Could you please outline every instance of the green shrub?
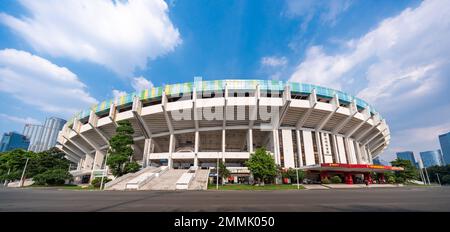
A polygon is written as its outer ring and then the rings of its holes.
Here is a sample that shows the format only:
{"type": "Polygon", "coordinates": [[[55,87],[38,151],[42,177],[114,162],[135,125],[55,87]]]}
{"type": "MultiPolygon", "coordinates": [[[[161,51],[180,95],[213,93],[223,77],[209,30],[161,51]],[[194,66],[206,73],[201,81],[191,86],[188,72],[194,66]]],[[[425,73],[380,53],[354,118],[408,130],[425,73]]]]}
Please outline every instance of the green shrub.
{"type": "Polygon", "coordinates": [[[325,178],[321,180],[321,183],[324,184],[329,184],[332,182],[327,178],[325,178]]]}
{"type": "Polygon", "coordinates": [[[332,183],[338,184],[336,183],[342,183],[342,181],[340,177],[338,176],[332,176],[334,177],[330,177],[332,178],[330,179],[332,183]]]}
{"type": "Polygon", "coordinates": [[[124,173],[134,173],[140,170],[140,166],[136,161],[133,161],[126,163],[124,169],[124,173]]]}
{"type": "MultiPolygon", "coordinates": [[[[91,185],[97,188],[99,188],[101,184],[101,179],[103,178],[99,177],[97,177],[93,179],[91,183],[91,185]]],[[[103,184],[107,183],[108,182],[112,180],[110,179],[105,177],[103,180],[103,184]]]]}
{"type": "Polygon", "coordinates": [[[38,174],[33,177],[33,180],[36,184],[41,185],[62,185],[64,184],[66,180],[70,180],[72,179],[72,175],[66,170],[62,169],[51,169],[39,174],[38,174]]]}
{"type": "Polygon", "coordinates": [[[396,176],[395,178],[395,182],[399,184],[405,183],[405,179],[404,178],[400,176],[396,176]]]}
{"type": "Polygon", "coordinates": [[[441,182],[443,185],[447,185],[450,184],[450,175],[444,175],[442,178],[441,182]]]}
{"type": "Polygon", "coordinates": [[[395,177],[393,176],[389,176],[387,180],[388,183],[390,184],[394,184],[395,182],[395,177]]]}

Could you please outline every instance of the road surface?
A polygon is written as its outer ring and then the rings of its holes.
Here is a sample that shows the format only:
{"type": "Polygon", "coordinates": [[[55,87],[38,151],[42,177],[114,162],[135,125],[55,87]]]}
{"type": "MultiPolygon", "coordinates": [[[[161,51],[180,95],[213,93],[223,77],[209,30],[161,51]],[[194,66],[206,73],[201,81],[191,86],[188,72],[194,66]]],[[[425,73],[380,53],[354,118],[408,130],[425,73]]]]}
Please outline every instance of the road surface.
{"type": "Polygon", "coordinates": [[[59,211],[93,212],[106,211],[131,211],[135,212],[146,211],[211,211],[216,212],[255,211],[267,212],[272,211],[317,211],[321,212],[350,211],[450,211],[450,187],[403,187],[397,188],[322,190],[243,191],[217,191],[213,190],[203,191],[104,191],[71,190],[28,188],[23,189],[5,188],[0,188],[0,211],[59,211]]]}

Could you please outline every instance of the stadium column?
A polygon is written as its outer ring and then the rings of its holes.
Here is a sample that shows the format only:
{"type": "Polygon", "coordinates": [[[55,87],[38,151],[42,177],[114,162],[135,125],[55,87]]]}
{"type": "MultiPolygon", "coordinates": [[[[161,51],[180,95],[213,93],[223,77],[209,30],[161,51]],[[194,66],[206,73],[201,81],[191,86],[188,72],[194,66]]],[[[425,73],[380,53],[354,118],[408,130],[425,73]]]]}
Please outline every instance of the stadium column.
{"type": "Polygon", "coordinates": [[[222,161],[225,165],[225,161],[226,145],[226,133],[225,129],[222,129],[222,161]]]}
{"type": "Polygon", "coordinates": [[[273,145],[274,153],[274,157],[276,164],[281,165],[280,156],[280,151],[279,140],[278,129],[274,129],[273,131],[272,129],[273,145]]]}
{"type": "Polygon", "coordinates": [[[199,118],[197,106],[197,90],[195,85],[194,85],[192,93],[193,105],[193,113],[194,119],[193,117],[195,127],[194,150],[194,167],[198,167],[198,156],[200,139],[199,134],[199,118]]]}
{"type": "MultiPolygon", "coordinates": [[[[136,120],[138,126],[142,132],[145,138],[144,151],[142,151],[143,166],[146,167],[147,165],[147,158],[148,150],[149,146],[147,146],[147,140],[151,139],[152,135],[152,134],[141,115],[142,109],[142,103],[139,97],[136,95],[133,99],[132,111],[133,115],[136,120]]],[[[139,151],[139,149],[136,145],[134,148],[139,151]]],[[[150,144],[151,146],[151,142],[150,140],[150,144]]]]}
{"type": "Polygon", "coordinates": [[[300,135],[300,131],[298,130],[294,131],[296,132],[297,148],[298,158],[298,162],[299,160],[298,164],[296,164],[294,165],[299,165],[299,167],[302,167],[303,165],[302,153],[302,149],[300,135]]]}
{"type": "Polygon", "coordinates": [[[96,150],[95,153],[93,167],[93,169],[102,169],[102,164],[105,156],[105,152],[104,152],[101,150],[96,150]]]}
{"type": "Polygon", "coordinates": [[[169,168],[173,168],[173,164],[172,155],[174,148],[175,138],[173,133],[170,133],[169,144],[169,149],[168,166],[169,168]]]}
{"type": "Polygon", "coordinates": [[[253,153],[253,135],[252,130],[250,127],[248,130],[248,134],[247,132],[248,136],[247,139],[248,151],[250,154],[253,153]]]}
{"type": "Polygon", "coordinates": [[[322,148],[321,137],[319,133],[321,132],[316,131],[315,134],[316,143],[319,159],[319,163],[324,163],[323,158],[322,148]]]}
{"type": "Polygon", "coordinates": [[[169,130],[170,135],[169,146],[169,151],[168,164],[169,168],[172,168],[173,165],[172,154],[174,151],[175,145],[174,128],[173,128],[171,120],[167,111],[167,106],[168,100],[165,90],[162,94],[162,106],[164,114],[165,119],[169,130]]]}
{"type": "Polygon", "coordinates": [[[365,148],[367,152],[369,160],[369,164],[373,164],[373,160],[371,152],[369,149],[365,148]]]}
{"type": "Polygon", "coordinates": [[[93,157],[88,154],[86,154],[86,155],[83,162],[83,168],[81,169],[86,170],[92,170],[93,166],[93,157]]]}
{"type": "Polygon", "coordinates": [[[340,160],[340,159],[338,151],[338,147],[337,143],[336,136],[335,134],[330,134],[332,141],[333,147],[332,145],[333,150],[334,160],[335,163],[341,163],[340,160]]]}
{"type": "Polygon", "coordinates": [[[197,129],[195,132],[195,137],[194,152],[195,152],[194,157],[194,167],[198,167],[198,155],[197,157],[199,150],[199,145],[200,141],[199,132],[197,129]]]}
{"type": "Polygon", "coordinates": [[[360,146],[358,142],[354,141],[356,150],[355,151],[357,159],[357,163],[359,164],[363,164],[364,163],[361,152],[360,146]]]}
{"type": "MultiPolygon", "coordinates": [[[[340,106],[339,99],[337,94],[334,94],[334,95],[330,102],[333,107],[331,112],[323,119],[321,121],[317,126],[315,129],[316,135],[318,135],[323,128],[337,111],[339,110],[340,106]]],[[[323,148],[322,140],[320,140],[320,137],[325,135],[322,134],[318,139],[317,137],[318,144],[322,144],[321,145],[317,147],[320,147],[320,149],[318,149],[321,160],[326,163],[324,155],[323,148]]],[[[334,136],[332,135],[331,135],[332,137],[334,136]]]]}
{"type": "MultiPolygon", "coordinates": [[[[228,114],[227,114],[228,96],[228,86],[226,82],[224,88],[226,89],[224,90],[225,96],[224,95],[225,100],[223,108],[223,116],[222,133],[222,161],[225,165],[225,161],[226,143],[226,123],[228,114]]],[[[233,120],[235,119],[233,118],[232,118],[233,120]]]]}
{"type": "Polygon", "coordinates": [[[144,140],[144,144],[143,159],[143,166],[144,168],[148,166],[148,158],[151,152],[152,140],[152,138],[149,138],[144,140]]]}

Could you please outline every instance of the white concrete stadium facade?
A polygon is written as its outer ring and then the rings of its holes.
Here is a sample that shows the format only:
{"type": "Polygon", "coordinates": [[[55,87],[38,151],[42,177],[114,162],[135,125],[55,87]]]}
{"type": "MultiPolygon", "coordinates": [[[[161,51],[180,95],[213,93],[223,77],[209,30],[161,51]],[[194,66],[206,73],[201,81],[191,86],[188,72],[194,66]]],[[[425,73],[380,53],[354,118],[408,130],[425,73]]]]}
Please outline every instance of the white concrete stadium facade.
{"type": "Polygon", "coordinates": [[[218,159],[223,160],[227,167],[240,169],[257,147],[265,147],[273,156],[277,164],[287,168],[305,167],[329,163],[350,164],[371,164],[373,159],[389,145],[390,133],[385,120],[369,105],[360,99],[338,91],[308,84],[261,80],[234,80],[200,81],[171,85],[143,90],[142,93],[133,93],[118,99],[103,102],[77,115],[67,123],[58,135],[58,145],[66,154],[67,158],[78,165],[77,169],[81,172],[88,174],[104,168],[109,141],[114,134],[118,121],[129,120],[134,128],[134,158],[145,167],[151,165],[161,165],[173,168],[185,168],[191,166],[206,167],[214,167],[218,159]]]}

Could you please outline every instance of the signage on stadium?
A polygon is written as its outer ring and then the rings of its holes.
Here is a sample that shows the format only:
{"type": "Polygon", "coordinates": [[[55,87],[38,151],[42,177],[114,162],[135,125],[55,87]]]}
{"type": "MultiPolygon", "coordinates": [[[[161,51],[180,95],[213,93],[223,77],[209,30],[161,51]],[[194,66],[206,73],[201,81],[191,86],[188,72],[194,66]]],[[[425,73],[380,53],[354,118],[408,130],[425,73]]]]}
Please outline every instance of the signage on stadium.
{"type": "Polygon", "coordinates": [[[350,164],[332,163],[323,163],[322,162],[321,167],[327,167],[346,168],[352,168],[356,169],[359,168],[378,169],[389,170],[396,171],[400,171],[405,170],[401,167],[397,167],[380,165],[364,164],[350,164]]]}

